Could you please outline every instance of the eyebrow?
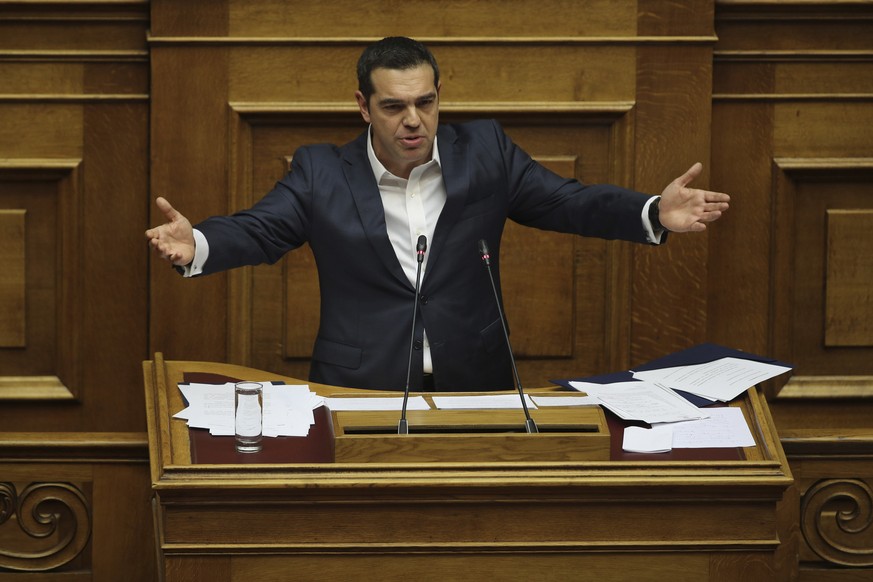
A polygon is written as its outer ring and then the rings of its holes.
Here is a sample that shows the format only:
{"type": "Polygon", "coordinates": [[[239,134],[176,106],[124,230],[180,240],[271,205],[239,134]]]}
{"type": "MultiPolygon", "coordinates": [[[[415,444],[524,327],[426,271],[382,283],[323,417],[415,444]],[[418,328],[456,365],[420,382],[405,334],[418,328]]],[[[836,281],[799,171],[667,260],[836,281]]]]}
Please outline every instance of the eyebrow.
{"type": "MultiPolygon", "coordinates": [[[[386,98],[379,101],[379,106],[384,106],[398,104],[403,104],[406,102],[400,99],[394,98],[386,98]]],[[[437,94],[433,91],[431,92],[417,97],[413,100],[416,102],[435,99],[437,94]]]]}

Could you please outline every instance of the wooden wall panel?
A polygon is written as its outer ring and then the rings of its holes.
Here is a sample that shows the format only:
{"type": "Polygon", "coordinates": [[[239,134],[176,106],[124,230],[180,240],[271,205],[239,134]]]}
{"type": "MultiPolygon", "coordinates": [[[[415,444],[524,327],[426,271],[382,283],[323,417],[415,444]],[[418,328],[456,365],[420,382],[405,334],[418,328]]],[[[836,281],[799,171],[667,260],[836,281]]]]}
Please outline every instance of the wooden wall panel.
{"type": "MultiPolygon", "coordinates": [[[[290,11],[282,0],[261,0],[255,8],[244,0],[229,0],[225,9],[229,19],[228,33],[234,37],[262,37],[288,39],[307,39],[331,37],[359,38],[368,35],[377,36],[404,35],[413,37],[480,38],[498,34],[507,38],[536,36],[564,38],[594,36],[625,36],[634,34],[637,8],[635,1],[587,0],[583,12],[576,4],[562,0],[551,0],[535,3],[524,0],[480,0],[474,3],[460,2],[430,3],[387,3],[363,7],[353,0],[331,0],[329,4],[305,3],[290,11]]],[[[196,33],[196,29],[189,29],[188,35],[196,33]]]]}
{"type": "Polygon", "coordinates": [[[717,263],[713,263],[709,271],[709,300],[708,337],[718,343],[761,354],[769,353],[769,313],[771,297],[770,279],[771,213],[772,199],[760,193],[770,190],[772,157],[770,151],[772,140],[772,108],[765,103],[738,101],[715,101],[713,108],[713,182],[732,196],[731,210],[710,233],[710,250],[717,263]]]}
{"type": "Polygon", "coordinates": [[[4,307],[12,310],[18,326],[15,340],[0,343],[0,579],[39,578],[46,580],[154,580],[155,565],[148,499],[150,495],[141,368],[148,349],[147,250],[141,232],[147,227],[149,66],[146,39],[149,3],[141,0],[0,1],[0,216],[7,227],[11,216],[17,216],[15,234],[4,228],[2,282],[4,307]],[[33,511],[56,515],[53,522],[37,524],[33,511]]]}
{"type": "MultiPolygon", "coordinates": [[[[376,556],[346,554],[298,557],[278,556],[260,561],[248,556],[238,555],[230,557],[204,556],[196,561],[195,572],[220,582],[245,582],[255,576],[264,582],[281,582],[287,579],[287,572],[293,572],[302,580],[347,577],[349,572],[379,572],[383,580],[402,580],[410,577],[422,582],[439,582],[447,580],[491,579],[513,582],[529,580],[577,580],[583,571],[586,578],[605,581],[616,571],[607,558],[593,554],[572,556],[532,551],[523,562],[515,561],[500,552],[471,550],[463,552],[444,552],[418,555],[388,554],[376,556]]],[[[629,554],[624,562],[623,576],[638,582],[656,582],[666,578],[676,582],[697,582],[700,572],[708,567],[722,580],[736,579],[736,570],[741,568],[748,578],[769,579],[772,572],[765,563],[732,565],[730,554],[670,556],[653,552],[648,554],[629,554]]],[[[181,563],[193,561],[187,556],[183,559],[173,559],[168,566],[168,576],[193,576],[194,572],[181,570],[181,563]]]]}
{"type": "Polygon", "coordinates": [[[873,238],[869,235],[873,230],[873,210],[828,210],[827,215],[826,271],[825,278],[825,346],[873,346],[873,258],[873,238]]]}
{"type": "Polygon", "coordinates": [[[154,537],[151,526],[150,485],[147,460],[141,453],[147,446],[145,433],[20,433],[0,432],[0,505],[3,509],[0,525],[0,578],[16,580],[12,573],[17,572],[24,578],[76,580],[124,580],[148,582],[156,580],[156,567],[154,537]]]}
{"type": "Polygon", "coordinates": [[[732,210],[711,238],[710,292],[709,337],[720,343],[780,358],[795,364],[794,376],[766,384],[770,405],[796,480],[796,508],[800,538],[798,580],[863,580],[871,576],[871,481],[868,467],[873,448],[873,371],[866,327],[870,317],[868,259],[873,234],[865,220],[871,210],[871,169],[873,97],[873,14],[869,3],[717,1],[716,28],[719,37],[714,56],[713,103],[714,179],[733,195],[732,210]]]}
{"type": "MultiPolygon", "coordinates": [[[[830,250],[828,240],[829,213],[838,210],[870,210],[873,206],[870,179],[873,175],[873,168],[860,168],[853,171],[849,168],[833,166],[831,161],[809,165],[808,161],[778,159],[776,189],[776,218],[780,223],[774,254],[775,288],[786,290],[780,309],[774,311],[773,330],[775,347],[796,362],[795,376],[790,383],[800,378],[812,379],[819,376],[873,376],[871,344],[850,348],[827,344],[827,291],[829,282],[827,258],[830,250]]],[[[850,300],[854,308],[863,313],[867,311],[864,295],[855,293],[850,300]]],[[[854,254],[869,245],[863,242],[852,249],[844,249],[854,254]]]]}
{"type": "MultiPolygon", "coordinates": [[[[707,187],[709,177],[709,131],[711,115],[711,47],[675,46],[641,48],[637,62],[639,82],[635,127],[635,187],[640,190],[659,194],[666,185],[700,160],[704,165],[704,173],[695,182],[694,186],[707,187]]],[[[704,341],[706,337],[707,315],[707,278],[708,232],[673,236],[665,247],[634,247],[632,322],[628,367],[652,359],[660,353],[669,353],[704,341]]]]}
{"type": "Polygon", "coordinates": [[[26,326],[25,311],[25,219],[26,212],[22,209],[0,211],[0,272],[4,272],[4,279],[0,283],[0,348],[24,347],[26,326]]]}
{"type": "MultiPolygon", "coordinates": [[[[152,49],[150,58],[153,78],[150,125],[151,163],[150,224],[160,224],[162,219],[153,202],[157,196],[163,196],[194,222],[214,214],[224,214],[232,211],[228,204],[227,49],[186,48],[176,50],[157,46],[152,49]]],[[[184,281],[169,265],[152,254],[150,258],[150,286],[149,351],[164,351],[168,358],[219,361],[227,360],[227,276],[221,275],[184,281]]]]}
{"type": "Polygon", "coordinates": [[[81,206],[80,161],[29,160],[14,168],[9,162],[0,171],[0,199],[5,206],[27,217],[19,242],[23,254],[27,259],[20,281],[23,287],[24,297],[20,305],[23,326],[20,346],[7,346],[0,353],[5,379],[4,399],[25,401],[37,398],[54,398],[67,402],[81,392],[81,354],[78,349],[81,324],[78,308],[83,300],[77,284],[81,261],[78,239],[80,224],[73,209],[81,206]],[[16,387],[16,380],[29,379],[16,387]],[[41,379],[42,388],[37,388],[37,378],[41,379]]]}
{"type": "Polygon", "coordinates": [[[860,49],[858,27],[870,27],[869,7],[838,5],[805,5],[798,12],[773,3],[725,3],[717,19],[720,40],[715,54],[714,109],[714,154],[725,161],[716,170],[736,201],[727,220],[713,233],[714,255],[726,257],[736,249],[747,261],[724,261],[710,269],[710,283],[720,286],[741,282],[732,294],[711,291],[710,331],[713,339],[739,348],[772,353],[798,365],[794,383],[807,376],[843,374],[847,377],[871,374],[860,355],[851,363],[846,352],[826,347],[824,316],[827,283],[825,270],[827,209],[864,209],[869,207],[869,153],[873,142],[868,131],[873,97],[873,51],[860,49]],[[775,40],[769,45],[757,33],[766,29],[775,40]],[[808,34],[817,21],[821,33],[808,34]],[[795,43],[791,51],[784,48],[788,39],[795,43]]]}
{"type": "Polygon", "coordinates": [[[25,224],[26,288],[25,347],[0,350],[4,401],[11,405],[0,409],[4,429],[99,430],[142,429],[138,361],[146,355],[146,249],[131,224],[147,225],[143,199],[147,191],[147,112],[148,67],[145,49],[145,2],[83,2],[70,5],[20,2],[0,4],[0,67],[5,74],[0,75],[0,209],[27,210],[25,224]],[[64,390],[33,390],[36,377],[57,379],[50,382],[64,390]],[[47,407],[27,401],[61,398],[66,404],[47,407]],[[101,405],[115,414],[100,414],[101,405]],[[15,389],[16,381],[27,390],[15,389]]]}
{"type": "Polygon", "coordinates": [[[792,469],[802,501],[799,505],[798,527],[803,535],[798,559],[802,566],[800,580],[850,580],[867,579],[873,564],[869,550],[869,526],[865,528],[867,509],[873,500],[870,487],[871,477],[870,432],[857,429],[844,429],[836,433],[831,429],[786,429],[781,436],[787,453],[792,457],[792,469]],[[843,442],[834,447],[837,433],[843,442]]]}

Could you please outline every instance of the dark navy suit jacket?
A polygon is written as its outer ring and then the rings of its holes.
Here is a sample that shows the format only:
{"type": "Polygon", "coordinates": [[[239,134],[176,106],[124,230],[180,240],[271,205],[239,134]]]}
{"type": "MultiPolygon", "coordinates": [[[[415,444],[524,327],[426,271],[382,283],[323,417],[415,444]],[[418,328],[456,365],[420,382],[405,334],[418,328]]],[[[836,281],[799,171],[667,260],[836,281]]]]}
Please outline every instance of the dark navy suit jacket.
{"type": "MultiPolygon", "coordinates": [[[[272,191],[250,209],[228,217],[213,217],[197,225],[210,244],[204,275],[244,265],[276,262],[288,251],[309,242],[317,264],[321,293],[320,329],[314,346],[310,377],[314,382],[353,387],[402,390],[406,382],[414,289],[402,269],[388,237],[380,194],[367,155],[367,132],[343,147],[325,144],[301,147],[293,156],[292,169],[272,191]]],[[[542,229],[613,239],[647,242],[640,215],[649,196],[610,185],[586,185],[560,177],[537,163],[515,145],[495,121],[478,121],[457,125],[440,125],[437,140],[448,198],[428,246],[428,267],[422,282],[415,337],[421,340],[423,329],[427,330],[438,390],[504,390],[514,388],[511,366],[490,283],[476,244],[482,238],[489,243],[495,277],[499,283],[500,241],[506,219],[542,229]]],[[[412,390],[421,386],[422,360],[419,348],[413,357],[412,390]]]]}

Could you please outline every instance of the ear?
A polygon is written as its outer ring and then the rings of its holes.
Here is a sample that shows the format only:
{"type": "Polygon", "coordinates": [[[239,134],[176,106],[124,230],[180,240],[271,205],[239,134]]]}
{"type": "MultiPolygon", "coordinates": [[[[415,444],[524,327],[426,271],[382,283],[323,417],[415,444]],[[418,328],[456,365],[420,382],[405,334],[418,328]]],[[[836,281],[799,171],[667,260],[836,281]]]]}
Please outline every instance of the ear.
{"type": "Polygon", "coordinates": [[[363,119],[367,123],[371,123],[368,104],[366,100],[361,91],[356,91],[355,96],[359,109],[363,119]]]}

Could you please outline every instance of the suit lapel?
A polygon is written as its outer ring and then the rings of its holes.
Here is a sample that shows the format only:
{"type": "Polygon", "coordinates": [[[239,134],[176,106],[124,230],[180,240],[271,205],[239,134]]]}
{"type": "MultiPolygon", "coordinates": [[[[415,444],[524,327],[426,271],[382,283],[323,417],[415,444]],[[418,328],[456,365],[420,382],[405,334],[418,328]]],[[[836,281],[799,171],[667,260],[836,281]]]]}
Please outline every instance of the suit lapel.
{"type": "Polygon", "coordinates": [[[344,148],[344,172],[366,236],[377,255],[389,272],[405,286],[412,287],[401,266],[388,236],[381,196],[366,153],[367,135],[365,132],[344,148]]]}
{"type": "Polygon", "coordinates": [[[447,195],[446,202],[436,225],[428,259],[428,268],[424,278],[428,280],[428,274],[432,272],[444,246],[450,231],[454,226],[463,209],[469,190],[470,181],[469,170],[469,161],[467,155],[467,144],[460,142],[456,133],[451,126],[440,126],[438,133],[438,144],[442,172],[447,195]]]}

